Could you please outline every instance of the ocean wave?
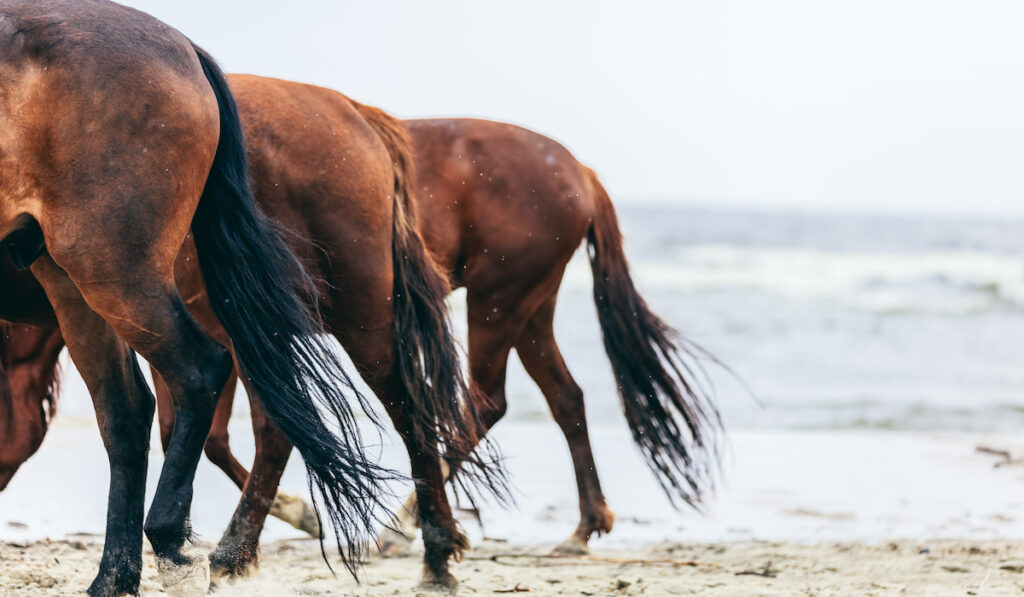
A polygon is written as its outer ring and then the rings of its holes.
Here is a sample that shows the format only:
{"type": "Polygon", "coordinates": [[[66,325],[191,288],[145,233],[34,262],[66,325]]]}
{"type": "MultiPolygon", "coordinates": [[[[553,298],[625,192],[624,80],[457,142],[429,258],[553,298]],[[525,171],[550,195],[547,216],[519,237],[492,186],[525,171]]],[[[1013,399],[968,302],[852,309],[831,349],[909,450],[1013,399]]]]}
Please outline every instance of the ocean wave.
{"type": "MultiPolygon", "coordinates": [[[[630,256],[635,277],[642,288],[651,291],[753,293],[795,301],[815,301],[852,309],[891,314],[933,313],[954,315],[984,312],[996,309],[1011,310],[1024,309],[1024,256],[966,251],[896,252],[849,252],[799,248],[774,248],[713,244],[674,247],[673,251],[655,255],[630,256]]],[[[573,285],[591,283],[583,262],[577,261],[570,268],[566,283],[573,285]]]]}

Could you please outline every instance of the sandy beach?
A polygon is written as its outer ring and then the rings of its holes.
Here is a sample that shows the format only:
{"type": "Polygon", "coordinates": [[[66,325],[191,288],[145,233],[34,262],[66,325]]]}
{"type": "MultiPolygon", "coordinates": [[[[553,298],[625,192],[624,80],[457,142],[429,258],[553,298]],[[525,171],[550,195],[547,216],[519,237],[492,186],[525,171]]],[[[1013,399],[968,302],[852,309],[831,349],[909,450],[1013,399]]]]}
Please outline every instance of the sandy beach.
{"type": "MultiPolygon", "coordinates": [[[[486,541],[454,567],[462,595],[498,595],[503,594],[600,596],[653,595],[804,595],[827,596],[872,595],[1019,595],[1024,589],[1024,543],[1003,541],[903,540],[875,544],[851,543],[825,543],[814,545],[768,542],[738,542],[691,545],[662,543],[631,550],[597,550],[589,556],[574,558],[546,557],[546,547],[515,546],[486,541]]],[[[284,540],[264,545],[262,569],[255,576],[217,585],[214,594],[227,596],[346,595],[365,597],[423,594],[414,588],[419,577],[417,556],[371,560],[362,573],[362,582],[358,585],[342,571],[334,578],[319,557],[318,547],[313,540],[284,540]]],[[[15,596],[43,596],[73,594],[88,584],[101,551],[98,543],[90,540],[20,543],[0,545],[0,594],[15,596]]],[[[142,586],[143,595],[165,595],[157,581],[152,555],[147,553],[142,586]]]]}
{"type": "MultiPolygon", "coordinates": [[[[978,447],[1024,455],[1024,443],[1011,435],[860,431],[737,431],[732,437],[725,482],[706,514],[673,511],[640,465],[624,430],[599,427],[598,459],[610,504],[618,517],[613,534],[593,540],[591,557],[557,560],[546,555],[575,525],[575,493],[567,456],[556,429],[537,423],[511,422],[496,429],[499,441],[518,448],[507,462],[517,488],[518,505],[510,510],[485,506],[481,525],[467,515],[461,520],[475,547],[452,571],[461,582],[460,595],[522,594],[541,595],[1020,595],[1024,586],[1024,468],[978,447]]],[[[62,419],[38,455],[0,497],[0,595],[32,596],[73,594],[89,585],[100,555],[106,484],[105,466],[94,428],[85,422],[62,419]]],[[[216,588],[217,595],[417,595],[421,551],[404,558],[370,560],[358,586],[341,569],[335,578],[320,559],[318,546],[277,520],[270,520],[264,533],[263,563],[258,575],[216,588]]],[[[238,496],[222,473],[203,461],[197,482],[193,521],[206,549],[216,540],[238,496]]],[[[162,595],[152,555],[147,552],[142,595],[162,595]]],[[[233,426],[240,457],[251,457],[244,419],[233,426]]],[[[302,469],[293,460],[285,476],[284,488],[301,491],[302,469]]],[[[383,459],[398,466],[402,455],[385,444],[383,459]]],[[[157,470],[161,457],[154,446],[151,475],[157,470]]]]}

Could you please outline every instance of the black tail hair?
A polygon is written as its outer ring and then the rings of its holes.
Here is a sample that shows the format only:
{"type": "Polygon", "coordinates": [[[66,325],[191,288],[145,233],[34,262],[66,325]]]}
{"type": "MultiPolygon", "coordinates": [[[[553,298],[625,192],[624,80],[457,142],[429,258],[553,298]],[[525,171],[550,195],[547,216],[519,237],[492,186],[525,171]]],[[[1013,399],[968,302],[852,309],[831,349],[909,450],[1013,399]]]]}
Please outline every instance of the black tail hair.
{"type": "Polygon", "coordinates": [[[334,527],[337,545],[343,561],[353,575],[366,553],[365,537],[371,536],[386,493],[384,483],[398,476],[364,458],[352,410],[343,388],[366,408],[327,340],[319,316],[307,306],[315,303],[316,287],[283,239],[281,231],[256,207],[250,186],[247,157],[238,110],[223,73],[209,55],[198,47],[194,48],[220,105],[220,138],[212,168],[192,224],[200,264],[211,303],[232,340],[241,375],[245,376],[272,420],[299,451],[304,459],[318,517],[324,510],[334,527]],[[335,419],[328,424],[317,406],[323,406],[335,419]]]}
{"type": "Polygon", "coordinates": [[[413,196],[415,170],[407,131],[403,123],[382,110],[353,101],[355,107],[386,146],[393,163],[394,179],[392,240],[394,289],[393,306],[396,340],[396,360],[417,424],[413,430],[415,442],[422,451],[442,453],[449,460],[453,483],[472,499],[471,486],[461,482],[464,476],[475,486],[486,489],[501,503],[511,502],[510,490],[497,447],[478,434],[482,425],[461,368],[459,355],[445,302],[451,289],[448,281],[428,251],[417,226],[415,202],[413,196]]]}
{"type": "Polygon", "coordinates": [[[719,468],[719,436],[722,431],[721,418],[709,392],[699,361],[703,359],[718,363],[714,357],[682,336],[654,314],[635,288],[621,244],[621,236],[611,199],[593,171],[585,169],[597,203],[595,216],[588,234],[589,254],[594,281],[594,294],[606,352],[612,365],[626,418],[634,440],[674,506],[683,502],[699,510],[707,493],[713,489],[719,468]]]}

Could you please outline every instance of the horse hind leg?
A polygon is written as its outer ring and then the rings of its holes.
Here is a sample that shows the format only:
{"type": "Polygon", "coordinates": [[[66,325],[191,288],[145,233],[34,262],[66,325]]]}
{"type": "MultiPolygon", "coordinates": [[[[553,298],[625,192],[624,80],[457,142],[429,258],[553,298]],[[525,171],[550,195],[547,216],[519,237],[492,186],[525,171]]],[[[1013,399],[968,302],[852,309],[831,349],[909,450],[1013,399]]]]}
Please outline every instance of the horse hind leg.
{"type": "Polygon", "coordinates": [[[174,408],[174,422],[155,496],[146,520],[145,531],[157,556],[163,582],[168,587],[200,587],[209,585],[207,558],[190,549],[191,529],[188,521],[195,470],[207,439],[220,392],[233,366],[229,352],[206,334],[192,318],[175,290],[167,288],[162,295],[150,294],[135,314],[138,322],[125,325],[121,334],[134,339],[133,345],[159,372],[169,389],[174,408]]]}
{"type": "MultiPolygon", "coordinates": [[[[469,332],[469,360],[470,380],[476,390],[472,395],[476,401],[475,406],[480,422],[476,437],[481,438],[505,415],[507,408],[505,385],[508,358],[516,337],[521,333],[535,302],[532,298],[533,292],[527,292],[513,296],[503,295],[494,297],[471,294],[467,297],[469,332]],[[520,306],[510,314],[505,311],[505,316],[495,317],[495,304],[520,306]]],[[[378,541],[382,555],[389,557],[404,555],[409,552],[420,524],[418,513],[417,492],[412,492],[396,515],[395,523],[380,534],[378,541]]],[[[446,481],[450,472],[446,469],[444,475],[446,481]]]]}
{"type": "Polygon", "coordinates": [[[68,277],[46,254],[33,264],[32,272],[45,288],[56,313],[71,356],[86,383],[92,398],[110,467],[110,481],[104,549],[98,573],[87,592],[94,597],[137,593],[141,575],[143,520],[149,434],[154,412],[154,401],[132,351],[107,323],[87,305],[81,294],[68,277]]]}
{"type": "Polygon", "coordinates": [[[199,587],[208,583],[208,565],[205,554],[199,554],[190,544],[192,534],[188,519],[195,471],[209,431],[217,399],[233,367],[230,352],[206,334],[189,312],[174,286],[170,264],[163,268],[157,260],[140,259],[129,253],[131,244],[101,243],[90,251],[71,251],[59,245],[52,253],[53,260],[64,268],[72,280],[88,280],[77,285],[86,302],[136,351],[157,369],[168,388],[174,407],[175,419],[158,485],[144,527],[158,560],[162,580],[169,587],[199,587]],[[134,266],[126,273],[126,263],[134,266]]]}
{"type": "MultiPolygon", "coordinates": [[[[228,425],[232,414],[234,397],[238,379],[237,372],[233,372],[229,379],[218,402],[211,428],[204,450],[207,457],[214,465],[221,469],[240,490],[244,490],[251,473],[236,458],[230,448],[228,425]]],[[[312,505],[300,496],[279,491],[276,496],[270,510],[271,515],[317,539],[322,535],[318,518],[312,505]]],[[[174,423],[174,415],[173,404],[167,387],[156,370],[151,368],[156,393],[162,445],[166,453],[174,423]]],[[[254,432],[258,435],[261,422],[253,421],[254,432]]]]}
{"type": "Polygon", "coordinates": [[[568,443],[574,468],[579,496],[580,521],[574,533],[555,549],[556,553],[579,555],[588,553],[588,542],[592,535],[610,532],[614,522],[614,515],[608,507],[600,485],[588,433],[582,391],[570,374],[554,338],[553,320],[556,298],[554,294],[533,316],[516,345],[517,353],[527,372],[539,386],[555,419],[568,443]]]}
{"type": "Polygon", "coordinates": [[[421,587],[429,590],[454,591],[458,583],[449,570],[449,559],[460,560],[462,552],[468,547],[468,540],[458,527],[451,510],[445,490],[446,473],[441,458],[432,450],[421,447],[417,442],[414,426],[418,424],[411,415],[410,399],[401,375],[396,357],[393,327],[378,324],[392,318],[390,303],[382,303],[379,308],[365,313],[361,326],[339,325],[333,328],[340,331],[339,337],[365,381],[377,395],[406,447],[410,461],[411,475],[416,485],[416,517],[424,527],[424,568],[421,587]]]}
{"type": "Polygon", "coordinates": [[[246,576],[258,568],[258,552],[259,538],[267,516],[273,507],[277,488],[293,448],[288,440],[266,415],[258,400],[251,399],[250,403],[256,449],[256,453],[251,471],[245,483],[241,497],[225,532],[214,551],[210,554],[211,574],[215,582],[219,579],[246,576]]]}
{"type": "MultiPolygon", "coordinates": [[[[250,473],[236,458],[230,448],[230,437],[228,427],[232,413],[233,399],[237,383],[237,376],[232,374],[225,385],[217,404],[210,430],[204,449],[207,459],[224,472],[239,489],[243,488],[250,473]]],[[[161,441],[165,454],[168,448],[175,421],[173,401],[169,389],[155,369],[150,368],[157,398],[157,409],[160,428],[161,441]]]]}

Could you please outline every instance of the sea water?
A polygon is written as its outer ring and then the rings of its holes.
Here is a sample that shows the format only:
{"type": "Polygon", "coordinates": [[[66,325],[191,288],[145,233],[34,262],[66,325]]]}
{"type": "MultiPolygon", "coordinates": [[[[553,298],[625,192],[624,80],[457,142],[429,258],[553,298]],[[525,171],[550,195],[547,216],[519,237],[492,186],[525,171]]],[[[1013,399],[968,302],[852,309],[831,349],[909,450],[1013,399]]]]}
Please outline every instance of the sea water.
{"type": "MultiPolygon", "coordinates": [[[[760,213],[689,208],[619,207],[627,255],[639,290],[658,315],[727,364],[743,384],[713,366],[709,368],[728,425],[737,428],[862,428],[997,431],[1024,430],[1024,221],[934,219],[836,214],[760,213]]],[[[596,422],[612,421],[619,408],[593,305],[592,280],[585,254],[581,250],[569,267],[560,293],[555,331],[567,364],[585,392],[589,417],[596,422]]],[[[543,417],[547,406],[518,363],[511,367],[508,388],[512,418],[543,417]]]]}

